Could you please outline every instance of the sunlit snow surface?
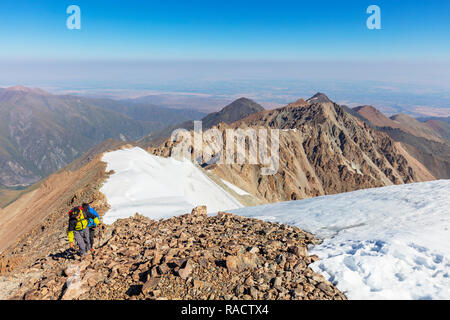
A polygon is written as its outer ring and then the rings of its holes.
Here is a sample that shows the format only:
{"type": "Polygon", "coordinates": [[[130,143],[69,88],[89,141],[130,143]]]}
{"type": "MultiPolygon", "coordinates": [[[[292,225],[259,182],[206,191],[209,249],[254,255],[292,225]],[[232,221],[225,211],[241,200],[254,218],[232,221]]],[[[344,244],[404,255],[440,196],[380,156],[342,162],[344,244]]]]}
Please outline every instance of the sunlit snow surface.
{"type": "Polygon", "coordinates": [[[239,188],[233,184],[223,179],[220,180],[228,187],[239,195],[243,196],[245,195],[249,195],[249,193],[239,188]]]}
{"type": "Polygon", "coordinates": [[[347,193],[236,210],[235,214],[298,226],[324,239],[323,243],[310,249],[311,254],[316,254],[322,259],[310,266],[333,283],[351,299],[450,299],[450,180],[437,181],[363,190],[347,193]]]}
{"type": "Polygon", "coordinates": [[[245,216],[294,225],[313,233],[324,240],[322,244],[310,248],[311,254],[316,254],[322,259],[311,265],[314,270],[323,274],[351,299],[450,299],[450,179],[430,182],[363,190],[354,192],[262,206],[243,208],[239,202],[217,185],[189,161],[180,162],[173,159],[156,157],[139,148],[134,148],[107,153],[103,157],[108,169],[115,171],[101,189],[111,207],[104,219],[104,223],[111,223],[118,219],[128,217],[138,212],[153,219],[167,218],[188,212],[197,205],[207,205],[210,213],[226,210],[245,216]]]}
{"type": "Polygon", "coordinates": [[[239,202],[205,175],[200,169],[196,167],[189,161],[180,161],[170,158],[164,158],[151,155],[141,148],[132,148],[106,153],[101,160],[107,163],[107,171],[114,170],[114,172],[100,190],[106,197],[111,208],[102,219],[106,223],[112,223],[118,219],[130,217],[137,212],[150,218],[155,219],[168,218],[190,212],[195,207],[199,205],[207,205],[208,212],[216,212],[220,210],[228,210],[243,207],[239,202]]]}

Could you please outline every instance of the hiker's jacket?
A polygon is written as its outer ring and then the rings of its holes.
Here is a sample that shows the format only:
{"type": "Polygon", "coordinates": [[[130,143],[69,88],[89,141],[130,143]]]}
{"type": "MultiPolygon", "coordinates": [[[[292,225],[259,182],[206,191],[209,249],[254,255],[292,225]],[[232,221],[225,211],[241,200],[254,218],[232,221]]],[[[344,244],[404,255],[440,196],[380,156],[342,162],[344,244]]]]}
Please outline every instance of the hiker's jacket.
{"type": "Polygon", "coordinates": [[[99,223],[99,221],[98,217],[91,213],[91,212],[83,210],[80,207],[80,214],[78,218],[72,215],[69,219],[68,234],[69,242],[73,244],[74,236],[74,231],[79,231],[84,230],[87,226],[88,228],[89,221],[87,220],[92,219],[97,226],[99,223]]]}
{"type": "MultiPolygon", "coordinates": [[[[89,218],[88,221],[88,228],[93,228],[98,226],[98,221],[96,223],[93,218],[89,218]]],[[[87,208],[91,214],[92,214],[97,217],[97,218],[99,221],[99,216],[95,209],[89,206],[87,208]]]]}

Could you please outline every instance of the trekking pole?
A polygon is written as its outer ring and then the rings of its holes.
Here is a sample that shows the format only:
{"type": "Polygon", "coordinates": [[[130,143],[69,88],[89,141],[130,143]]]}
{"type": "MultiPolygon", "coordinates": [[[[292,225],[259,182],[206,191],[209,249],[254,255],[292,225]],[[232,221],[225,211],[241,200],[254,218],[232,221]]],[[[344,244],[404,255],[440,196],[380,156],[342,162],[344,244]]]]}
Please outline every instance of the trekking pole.
{"type": "Polygon", "coordinates": [[[99,228],[99,244],[102,244],[102,237],[103,231],[102,233],[102,228],[99,228]]]}

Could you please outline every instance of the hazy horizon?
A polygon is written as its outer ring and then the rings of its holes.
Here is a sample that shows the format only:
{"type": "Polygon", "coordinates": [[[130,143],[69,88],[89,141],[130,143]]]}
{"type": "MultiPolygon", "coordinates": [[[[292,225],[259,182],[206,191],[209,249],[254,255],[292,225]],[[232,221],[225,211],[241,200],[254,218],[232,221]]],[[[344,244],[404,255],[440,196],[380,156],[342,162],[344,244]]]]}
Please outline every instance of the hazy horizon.
{"type": "Polygon", "coordinates": [[[79,0],[74,3],[67,1],[46,1],[34,2],[19,0],[2,4],[0,12],[0,38],[2,45],[0,52],[0,86],[24,85],[42,88],[54,93],[68,93],[117,98],[124,98],[148,94],[181,93],[212,96],[229,100],[239,96],[249,96],[268,106],[286,103],[300,97],[307,97],[318,91],[324,92],[337,101],[351,104],[373,104],[387,112],[419,107],[450,108],[450,41],[445,41],[450,33],[450,2],[435,0],[424,3],[420,1],[347,1],[343,3],[332,1],[311,2],[287,1],[238,1],[216,2],[196,0],[185,4],[178,1],[134,1],[120,2],[79,0]],[[381,16],[381,30],[370,30],[366,23],[369,16],[366,9],[373,4],[379,5],[381,16]],[[69,30],[66,25],[68,5],[80,6],[80,30],[69,30]]]}

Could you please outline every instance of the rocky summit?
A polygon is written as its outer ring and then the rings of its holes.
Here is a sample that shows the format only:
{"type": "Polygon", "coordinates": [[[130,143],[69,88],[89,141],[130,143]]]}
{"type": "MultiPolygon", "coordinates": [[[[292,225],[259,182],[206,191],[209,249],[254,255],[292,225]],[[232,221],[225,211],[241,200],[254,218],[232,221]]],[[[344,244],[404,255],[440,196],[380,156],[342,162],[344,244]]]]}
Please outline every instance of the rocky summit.
{"type": "Polygon", "coordinates": [[[308,255],[307,245],[321,242],[311,234],[294,227],[251,219],[221,212],[215,216],[206,216],[206,206],[194,208],[191,213],[165,220],[154,221],[137,214],[133,217],[119,220],[110,226],[104,225],[97,240],[98,245],[94,255],[90,254],[82,261],[69,250],[60,250],[34,262],[26,271],[30,275],[11,296],[10,299],[91,299],[188,299],[201,300],[210,299],[241,300],[264,299],[347,299],[344,295],[322,276],[314,272],[308,265],[318,260],[317,256],[308,255]]]}

